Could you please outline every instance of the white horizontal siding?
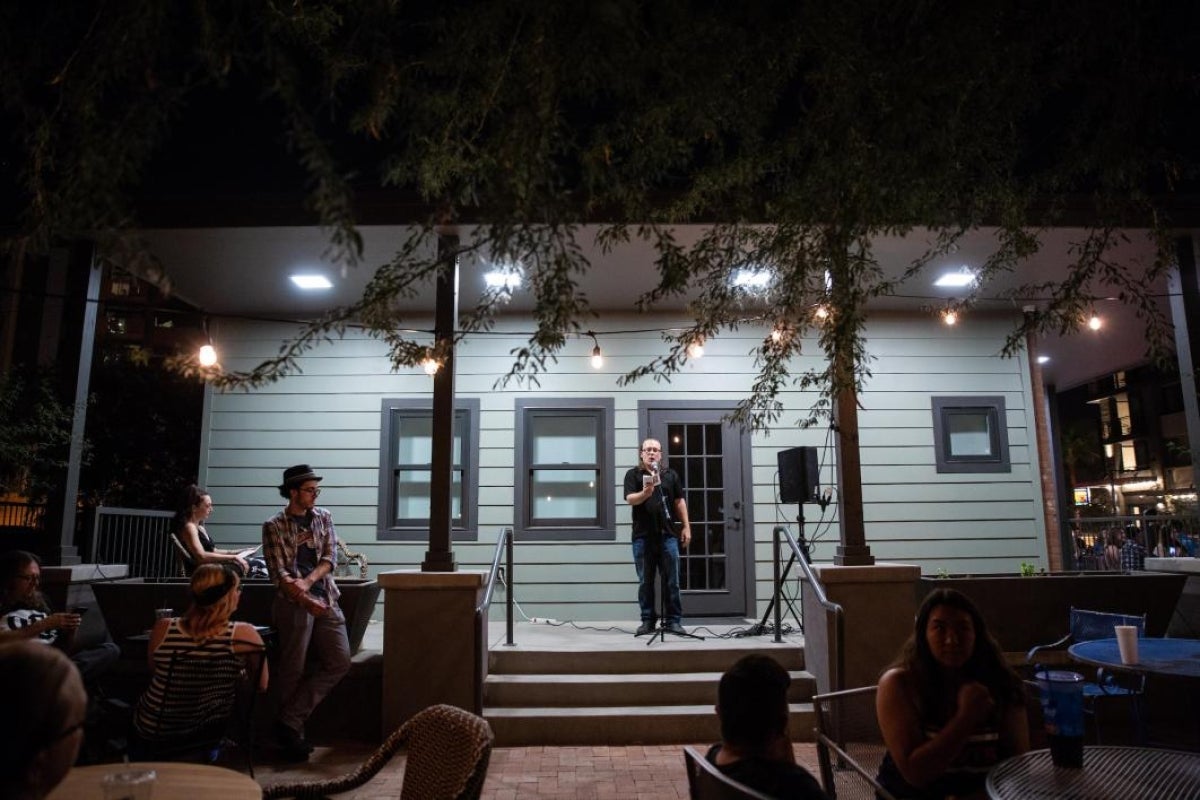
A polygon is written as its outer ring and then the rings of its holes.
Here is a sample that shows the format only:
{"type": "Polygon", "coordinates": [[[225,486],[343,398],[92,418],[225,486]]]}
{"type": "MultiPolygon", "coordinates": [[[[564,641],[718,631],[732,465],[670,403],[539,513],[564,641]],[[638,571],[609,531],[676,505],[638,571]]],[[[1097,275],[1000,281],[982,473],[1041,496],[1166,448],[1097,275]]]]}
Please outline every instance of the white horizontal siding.
{"type": "MultiPolygon", "coordinates": [[[[866,533],[876,559],[918,563],[924,571],[1013,572],[1022,560],[1041,565],[1045,548],[1026,360],[997,357],[1008,321],[978,318],[950,330],[927,318],[886,315],[872,319],[867,330],[871,359],[859,416],[866,533]],[[1012,471],[994,474],[937,474],[934,456],[931,401],[932,395],[1002,395],[1006,404],[1012,471]]],[[[341,535],[352,549],[364,552],[375,570],[418,568],[428,543],[379,542],[376,537],[381,399],[429,396],[432,382],[419,370],[391,371],[383,344],[352,331],[343,339],[321,344],[297,360],[302,372],[251,392],[212,393],[205,425],[204,478],[217,506],[209,528],[219,542],[257,542],[260,523],[282,507],[276,488],[284,466],[310,462],[325,479],[320,503],[332,509],[341,535]]],[[[666,348],[656,334],[604,333],[605,329],[642,329],[682,324],[682,319],[608,315],[596,327],[606,363],[600,372],[589,367],[591,339],[575,340],[539,380],[540,387],[497,385],[530,326],[518,319],[500,320],[494,334],[470,337],[456,353],[456,390],[480,401],[479,542],[455,544],[455,560],[462,570],[489,566],[498,530],[513,524],[514,400],[531,395],[613,398],[616,441],[612,479],[616,486],[637,456],[639,399],[740,401],[748,392],[756,371],[749,354],[766,332],[751,325],[707,343],[705,356],[668,381],[618,386],[619,375],[662,354],[666,348]]],[[[615,542],[518,543],[516,596],[526,614],[584,619],[635,619],[635,583],[630,556],[628,514],[618,492],[615,542]]],[[[835,462],[827,427],[799,428],[818,394],[788,390],[781,395],[786,410],[774,429],[751,438],[752,508],[756,586],[760,609],[770,598],[772,526],[785,523],[795,532],[796,506],[777,504],[777,452],[796,445],[820,447],[823,485],[834,484],[835,462]]],[[[220,330],[221,359],[225,369],[248,369],[275,355],[292,329],[282,324],[226,322],[220,330]]],[[[838,538],[835,502],[823,515],[815,505],[804,507],[817,561],[831,560],[838,538]]],[[[808,342],[795,371],[823,368],[816,342],[808,342]]],[[[431,328],[429,320],[412,320],[413,328],[431,328]]]]}

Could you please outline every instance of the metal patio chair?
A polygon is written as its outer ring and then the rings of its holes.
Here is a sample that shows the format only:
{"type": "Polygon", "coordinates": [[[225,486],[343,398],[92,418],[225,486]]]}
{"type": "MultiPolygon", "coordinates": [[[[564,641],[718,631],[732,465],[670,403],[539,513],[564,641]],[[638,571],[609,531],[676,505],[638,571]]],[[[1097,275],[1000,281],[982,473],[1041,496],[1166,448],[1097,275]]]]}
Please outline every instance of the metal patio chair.
{"type": "MultiPolygon", "coordinates": [[[[1114,625],[1131,625],[1136,627],[1139,639],[1144,635],[1146,615],[1131,615],[1087,610],[1071,607],[1070,611],[1069,632],[1057,641],[1029,649],[1026,658],[1028,677],[1036,678],[1036,673],[1041,667],[1039,660],[1051,652],[1064,651],[1074,643],[1114,637],[1114,625]]],[[[1113,672],[1100,668],[1096,672],[1096,680],[1084,683],[1084,711],[1092,716],[1097,744],[1102,744],[1100,706],[1112,702],[1129,702],[1137,737],[1144,741],[1144,733],[1140,700],[1145,688],[1145,676],[1113,672]]]]}
{"type": "Polygon", "coordinates": [[[876,781],[875,776],[886,752],[886,748],[878,723],[875,705],[877,686],[870,686],[813,696],[813,703],[817,725],[817,750],[822,786],[831,799],[861,800],[896,800],[893,796],[876,781]]]}
{"type": "Polygon", "coordinates": [[[759,792],[727,776],[705,758],[704,754],[691,746],[684,746],[684,754],[691,800],[772,800],[769,796],[759,792]]]}

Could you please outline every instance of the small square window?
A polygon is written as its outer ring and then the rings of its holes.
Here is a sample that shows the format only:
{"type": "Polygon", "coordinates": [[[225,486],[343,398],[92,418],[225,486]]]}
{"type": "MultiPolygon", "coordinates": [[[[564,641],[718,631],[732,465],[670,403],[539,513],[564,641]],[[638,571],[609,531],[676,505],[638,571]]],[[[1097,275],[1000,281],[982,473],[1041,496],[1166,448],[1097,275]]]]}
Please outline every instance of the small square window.
{"type": "Polygon", "coordinates": [[[1000,396],[982,396],[978,397],[932,397],[933,422],[938,473],[999,472],[1011,472],[1008,443],[1004,398],[1000,396]]]}

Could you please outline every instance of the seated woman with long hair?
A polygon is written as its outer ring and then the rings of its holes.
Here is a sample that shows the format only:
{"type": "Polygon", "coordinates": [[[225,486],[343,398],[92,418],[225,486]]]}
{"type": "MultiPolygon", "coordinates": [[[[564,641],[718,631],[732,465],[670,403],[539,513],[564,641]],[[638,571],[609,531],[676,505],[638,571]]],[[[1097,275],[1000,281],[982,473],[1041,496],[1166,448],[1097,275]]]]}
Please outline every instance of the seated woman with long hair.
{"type": "Polygon", "coordinates": [[[999,761],[1030,749],[1022,681],[1007,665],[997,642],[990,636],[982,616],[966,596],[952,589],[938,589],[926,596],[915,619],[914,632],[880,680],[876,699],[878,720],[887,749],[877,780],[897,798],[929,799],[982,797],[987,770],[999,761]]]}
{"type": "Polygon", "coordinates": [[[213,511],[212,497],[206,490],[196,485],[189,485],[184,489],[172,523],[173,533],[185,551],[184,566],[189,574],[194,571],[196,566],[203,564],[215,564],[234,568],[241,577],[267,577],[265,562],[261,557],[251,556],[256,548],[248,548],[238,551],[218,549],[204,527],[204,523],[213,511]]]}
{"type": "Polygon", "coordinates": [[[216,728],[226,726],[235,701],[236,679],[240,673],[259,676],[256,690],[265,692],[268,682],[267,664],[259,662],[264,658],[262,638],[251,624],[231,620],[240,598],[240,578],[233,570],[210,564],[198,566],[191,579],[192,604],[182,617],[158,620],[151,633],[147,658],[153,673],[150,684],[138,702],[134,720],[135,733],[140,740],[135,748],[152,755],[156,745],[169,745],[221,733],[216,728]]]}

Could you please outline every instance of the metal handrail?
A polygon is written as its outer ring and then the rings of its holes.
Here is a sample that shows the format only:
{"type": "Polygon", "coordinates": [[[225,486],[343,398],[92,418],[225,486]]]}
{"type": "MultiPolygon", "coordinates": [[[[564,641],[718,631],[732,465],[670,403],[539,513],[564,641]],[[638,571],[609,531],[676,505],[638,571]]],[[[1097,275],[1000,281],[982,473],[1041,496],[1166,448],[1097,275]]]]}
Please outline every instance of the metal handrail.
{"type": "Polygon", "coordinates": [[[813,571],[797,542],[788,529],[783,526],[776,526],[773,530],[773,546],[774,598],[776,642],[782,641],[781,631],[782,615],[781,607],[782,585],[780,564],[781,560],[781,536],[785,537],[791,550],[794,561],[799,564],[806,579],[812,587],[815,598],[820,606],[834,617],[833,675],[830,684],[830,691],[840,691],[842,687],[842,677],[844,673],[844,611],[841,605],[828,599],[823,586],[813,571]]]}
{"type": "Polygon", "coordinates": [[[475,641],[478,649],[474,661],[475,713],[481,715],[483,707],[484,658],[487,654],[483,624],[484,617],[490,606],[501,568],[500,564],[501,554],[505,554],[504,583],[506,587],[506,646],[514,646],[514,642],[513,543],[513,528],[507,527],[502,529],[498,538],[490,570],[485,584],[483,597],[475,611],[475,641]]]}

